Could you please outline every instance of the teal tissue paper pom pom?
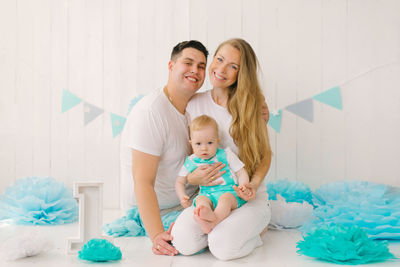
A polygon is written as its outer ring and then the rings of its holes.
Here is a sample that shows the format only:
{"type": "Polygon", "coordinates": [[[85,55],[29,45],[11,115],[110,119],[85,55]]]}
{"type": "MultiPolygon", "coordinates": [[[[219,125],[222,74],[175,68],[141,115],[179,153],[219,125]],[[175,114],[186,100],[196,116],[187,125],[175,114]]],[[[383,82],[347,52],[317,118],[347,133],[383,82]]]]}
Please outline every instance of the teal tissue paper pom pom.
{"type": "Polygon", "coordinates": [[[369,238],[368,237],[366,232],[357,226],[348,227],[344,226],[337,225],[333,226],[327,226],[317,229],[297,243],[298,252],[297,253],[316,258],[322,260],[339,264],[355,265],[376,262],[381,262],[386,260],[395,258],[393,254],[389,251],[387,241],[375,241],[369,238]]]}
{"type": "Polygon", "coordinates": [[[314,229],[324,226],[332,226],[338,224],[346,226],[356,225],[364,229],[371,238],[376,239],[400,239],[400,189],[386,185],[369,182],[354,181],[350,182],[335,182],[324,185],[314,192],[314,197],[313,201],[316,206],[313,212],[313,219],[303,224],[301,230],[304,232],[310,232],[314,229]]]}
{"type": "MultiPolygon", "coordinates": [[[[128,210],[126,215],[110,223],[103,226],[103,232],[109,236],[117,237],[124,236],[143,236],[147,235],[137,207],[128,210]]],[[[174,222],[181,212],[179,211],[173,211],[161,216],[162,222],[165,230],[167,230],[173,222],[174,222]]]]}
{"type": "Polygon", "coordinates": [[[90,261],[97,262],[116,261],[122,259],[122,254],[120,248],[115,246],[107,240],[103,239],[90,239],[86,244],[82,246],[78,256],[80,259],[90,261]]]}
{"type": "Polygon", "coordinates": [[[128,236],[145,236],[145,230],[141,220],[139,214],[138,208],[136,207],[127,211],[127,214],[121,218],[119,218],[112,222],[103,226],[103,232],[108,235],[113,237],[128,236]]]}
{"type": "Polygon", "coordinates": [[[63,224],[77,221],[78,217],[78,206],[77,201],[73,198],[72,191],[61,182],[57,181],[53,178],[49,177],[29,177],[18,180],[11,186],[6,189],[4,194],[0,196],[0,220],[6,219],[16,224],[46,225],[63,224]]]}
{"type": "Polygon", "coordinates": [[[305,201],[312,205],[313,205],[312,198],[312,192],[310,188],[305,184],[299,181],[289,181],[286,179],[282,179],[274,182],[267,182],[267,191],[270,200],[277,200],[277,195],[281,195],[287,202],[293,202],[302,203],[305,201]]]}

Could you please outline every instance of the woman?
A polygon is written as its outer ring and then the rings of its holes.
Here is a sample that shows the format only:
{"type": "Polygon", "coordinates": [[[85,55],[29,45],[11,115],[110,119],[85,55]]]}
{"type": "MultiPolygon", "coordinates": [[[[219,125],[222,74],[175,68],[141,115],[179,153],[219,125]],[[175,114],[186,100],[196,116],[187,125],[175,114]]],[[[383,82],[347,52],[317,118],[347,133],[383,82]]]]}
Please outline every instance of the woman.
{"type": "MultiPolygon", "coordinates": [[[[241,39],[232,39],[222,43],[217,49],[209,69],[210,80],[213,86],[212,90],[195,95],[188,104],[187,111],[192,118],[205,114],[214,118],[220,126],[221,148],[230,147],[239,157],[243,161],[251,179],[247,186],[253,193],[251,199],[235,188],[238,195],[249,202],[240,208],[233,211],[230,216],[220,223],[207,235],[203,233],[199,225],[194,219],[192,207],[185,209],[177,220],[172,231],[173,244],[178,251],[185,255],[191,255],[208,246],[213,255],[222,260],[227,260],[245,256],[252,252],[255,247],[262,245],[260,234],[267,225],[270,219],[270,211],[265,187],[264,178],[269,168],[271,160],[271,152],[266,125],[260,110],[263,104],[264,100],[257,76],[257,58],[251,46],[245,41],[241,39]]],[[[188,178],[191,183],[206,185],[213,177],[215,173],[211,167],[203,167],[193,172],[188,178]]]]}

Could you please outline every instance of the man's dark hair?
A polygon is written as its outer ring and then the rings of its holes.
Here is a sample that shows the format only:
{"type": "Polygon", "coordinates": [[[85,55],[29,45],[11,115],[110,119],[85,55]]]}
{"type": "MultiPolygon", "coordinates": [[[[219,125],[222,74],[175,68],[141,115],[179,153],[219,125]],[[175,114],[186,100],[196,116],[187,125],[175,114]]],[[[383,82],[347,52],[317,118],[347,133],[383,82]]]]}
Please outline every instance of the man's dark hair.
{"type": "Polygon", "coordinates": [[[198,50],[203,53],[207,61],[208,54],[209,54],[206,48],[201,42],[195,40],[191,40],[189,41],[184,41],[180,43],[177,44],[173,49],[171,55],[171,60],[175,60],[185,48],[193,48],[198,50]]]}

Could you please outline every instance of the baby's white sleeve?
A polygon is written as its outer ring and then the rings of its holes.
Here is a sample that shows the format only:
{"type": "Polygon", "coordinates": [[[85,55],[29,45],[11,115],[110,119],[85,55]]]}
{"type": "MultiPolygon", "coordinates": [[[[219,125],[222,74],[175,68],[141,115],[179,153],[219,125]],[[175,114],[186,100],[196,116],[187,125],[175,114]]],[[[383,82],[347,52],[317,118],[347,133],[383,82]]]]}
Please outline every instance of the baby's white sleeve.
{"type": "Polygon", "coordinates": [[[178,176],[186,177],[190,172],[188,171],[184,165],[183,164],[178,174],[178,176]]]}
{"type": "Polygon", "coordinates": [[[233,152],[229,147],[225,149],[227,159],[230,169],[236,173],[238,171],[244,167],[244,164],[234,152],[233,152]]]}

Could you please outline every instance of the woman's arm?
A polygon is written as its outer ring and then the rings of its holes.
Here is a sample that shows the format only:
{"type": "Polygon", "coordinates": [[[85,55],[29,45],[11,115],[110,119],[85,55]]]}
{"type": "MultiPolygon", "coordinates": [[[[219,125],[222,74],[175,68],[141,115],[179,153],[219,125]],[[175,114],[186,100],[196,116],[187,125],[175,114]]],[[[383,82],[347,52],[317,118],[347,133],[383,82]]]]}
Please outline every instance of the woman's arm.
{"type": "Polygon", "coordinates": [[[220,181],[216,182],[215,180],[222,176],[226,171],[224,170],[222,171],[220,170],[226,166],[220,162],[215,162],[214,164],[210,165],[204,165],[200,166],[195,170],[187,176],[188,182],[193,185],[212,186],[217,185],[223,182],[224,181],[220,181]]]}
{"type": "Polygon", "coordinates": [[[247,172],[244,167],[242,168],[238,171],[235,174],[238,179],[238,184],[239,186],[249,183],[249,176],[247,172]]]}
{"type": "Polygon", "coordinates": [[[250,184],[253,184],[256,188],[257,189],[263,181],[266,175],[267,174],[271,164],[271,152],[264,156],[264,157],[257,168],[250,180],[250,184]]]}
{"type": "MultiPolygon", "coordinates": [[[[250,184],[255,185],[257,190],[259,186],[260,186],[269,170],[271,163],[271,158],[272,154],[271,150],[268,150],[266,156],[265,154],[261,161],[257,167],[250,180],[250,184]]],[[[267,128],[267,124],[266,123],[261,124],[261,125],[268,136],[267,128]]]]}
{"type": "MultiPolygon", "coordinates": [[[[247,201],[251,200],[255,198],[255,194],[260,185],[263,181],[265,177],[269,170],[271,163],[271,151],[268,151],[267,153],[262,159],[252,176],[249,183],[244,185],[243,186],[239,188],[235,186],[234,185],[234,189],[241,198],[247,201]],[[249,194],[244,194],[245,189],[246,190],[252,192],[249,194]]],[[[266,124],[263,124],[264,128],[265,126],[265,131],[267,131],[266,124]]]]}
{"type": "Polygon", "coordinates": [[[152,155],[133,149],[132,152],[132,173],[134,178],[135,190],[135,195],[141,219],[149,236],[153,243],[153,252],[157,254],[174,255],[178,253],[175,248],[167,243],[173,239],[169,232],[165,232],[161,219],[157,197],[154,188],[157,171],[160,157],[152,155]]]}

